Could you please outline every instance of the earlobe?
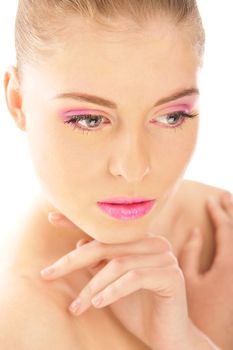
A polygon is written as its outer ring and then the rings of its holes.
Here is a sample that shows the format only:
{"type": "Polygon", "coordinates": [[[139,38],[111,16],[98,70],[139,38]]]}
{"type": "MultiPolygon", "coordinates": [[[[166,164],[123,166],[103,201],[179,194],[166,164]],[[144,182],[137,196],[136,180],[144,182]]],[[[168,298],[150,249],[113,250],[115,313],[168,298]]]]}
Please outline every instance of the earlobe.
{"type": "Polygon", "coordinates": [[[17,68],[13,66],[10,66],[5,73],[4,78],[4,86],[6,103],[9,111],[13,117],[16,124],[21,130],[26,131],[26,127],[25,118],[24,114],[22,110],[22,99],[21,95],[20,86],[17,73],[17,68]]]}

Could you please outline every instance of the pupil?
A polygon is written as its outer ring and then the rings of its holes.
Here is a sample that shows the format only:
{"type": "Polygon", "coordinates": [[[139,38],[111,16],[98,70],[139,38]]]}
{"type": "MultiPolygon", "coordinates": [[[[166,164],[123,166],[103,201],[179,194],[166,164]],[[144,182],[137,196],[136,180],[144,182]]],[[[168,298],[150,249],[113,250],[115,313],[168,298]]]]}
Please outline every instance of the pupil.
{"type": "Polygon", "coordinates": [[[91,125],[89,126],[96,126],[95,122],[96,123],[98,119],[97,117],[90,117],[89,120],[91,125]]]}
{"type": "Polygon", "coordinates": [[[179,116],[177,116],[173,115],[175,116],[171,116],[169,117],[173,119],[173,123],[174,122],[178,119],[179,119],[179,116]]]}

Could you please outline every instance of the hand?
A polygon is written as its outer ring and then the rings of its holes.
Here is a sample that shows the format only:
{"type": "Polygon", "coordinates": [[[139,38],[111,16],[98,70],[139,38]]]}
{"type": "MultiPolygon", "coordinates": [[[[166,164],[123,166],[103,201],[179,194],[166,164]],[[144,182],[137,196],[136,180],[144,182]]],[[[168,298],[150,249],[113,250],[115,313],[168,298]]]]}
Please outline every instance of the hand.
{"type": "MultiPolygon", "coordinates": [[[[91,301],[97,292],[101,291],[105,301],[97,307],[102,307],[108,305],[115,315],[128,330],[153,349],[174,349],[175,344],[181,349],[189,350],[194,349],[218,349],[207,337],[193,325],[187,314],[187,306],[183,274],[178,265],[177,260],[172,252],[170,243],[163,237],[159,236],[152,238],[148,238],[132,243],[113,245],[103,244],[90,238],[91,242],[80,249],[81,246],[90,240],[81,239],[77,244],[77,249],[58,260],[55,264],[56,270],[48,279],[56,279],[76,269],[86,267],[94,277],[80,293],[81,305],[77,314],[81,314],[92,305],[91,301]]],[[[59,220],[54,220],[54,215],[49,216],[49,221],[56,226],[70,227],[75,228],[74,224],[61,214],[57,213],[59,220]]]]}
{"type": "Polygon", "coordinates": [[[198,270],[202,240],[201,232],[187,242],[183,249],[179,262],[185,278],[186,282],[188,304],[189,314],[194,324],[218,344],[224,350],[233,349],[233,298],[232,300],[233,292],[233,200],[230,200],[230,192],[224,192],[219,200],[213,199],[212,202],[207,202],[207,209],[215,229],[216,248],[216,252],[212,266],[208,271],[202,274],[198,270]]]}
{"type": "Polygon", "coordinates": [[[109,259],[105,267],[98,271],[80,293],[81,305],[79,309],[75,308],[74,314],[79,315],[93,305],[98,308],[116,304],[117,309],[121,303],[125,306],[123,320],[126,327],[147,345],[154,349],[171,350],[175,346],[180,349],[191,349],[189,346],[193,336],[193,328],[187,312],[186,294],[183,274],[173,253],[169,242],[162,236],[144,238],[135,242],[113,245],[101,243],[95,240],[77,248],[61,258],[53,264],[53,272],[43,278],[51,280],[61,277],[75,270],[95,264],[104,259],[109,259]],[[102,301],[99,305],[94,303],[94,298],[97,294],[102,297],[102,301]]]}

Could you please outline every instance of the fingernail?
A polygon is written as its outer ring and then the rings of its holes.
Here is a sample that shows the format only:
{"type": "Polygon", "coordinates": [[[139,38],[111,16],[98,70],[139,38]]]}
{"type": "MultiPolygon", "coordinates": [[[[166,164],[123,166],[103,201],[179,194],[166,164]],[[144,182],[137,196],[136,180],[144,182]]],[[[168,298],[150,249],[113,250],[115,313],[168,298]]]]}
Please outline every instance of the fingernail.
{"type": "Polygon", "coordinates": [[[228,200],[233,201],[233,194],[230,192],[225,193],[227,194],[227,198],[228,200]]]}
{"type": "Polygon", "coordinates": [[[49,218],[49,219],[54,220],[61,220],[63,216],[63,215],[60,214],[55,212],[52,212],[48,214],[49,218]]]}
{"type": "Polygon", "coordinates": [[[52,275],[55,270],[56,269],[52,266],[50,266],[40,271],[40,274],[44,277],[46,277],[52,275]]]}
{"type": "Polygon", "coordinates": [[[76,313],[79,309],[81,305],[81,299],[80,298],[76,299],[69,307],[69,310],[74,313],[76,313]]]}

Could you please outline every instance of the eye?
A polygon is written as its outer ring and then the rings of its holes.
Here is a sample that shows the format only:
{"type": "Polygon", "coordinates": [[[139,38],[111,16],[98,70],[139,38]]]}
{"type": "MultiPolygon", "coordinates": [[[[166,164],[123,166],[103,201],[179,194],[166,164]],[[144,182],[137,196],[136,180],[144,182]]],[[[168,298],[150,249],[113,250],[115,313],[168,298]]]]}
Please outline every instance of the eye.
{"type": "Polygon", "coordinates": [[[171,128],[177,128],[181,126],[185,121],[186,118],[194,118],[198,116],[198,114],[190,114],[183,111],[178,111],[173,113],[162,115],[164,116],[160,116],[156,119],[164,120],[166,122],[162,122],[160,121],[159,123],[166,125],[171,128]],[[172,122],[169,122],[170,121],[172,122]]]}
{"type": "MultiPolygon", "coordinates": [[[[95,115],[88,114],[84,115],[77,115],[71,116],[73,117],[63,123],[71,125],[73,129],[77,129],[83,132],[89,134],[87,133],[95,131],[99,131],[103,128],[98,128],[99,125],[104,124],[108,124],[108,122],[102,123],[103,119],[107,120],[106,118],[100,115],[95,115]]],[[[168,125],[168,128],[174,128],[176,129],[182,126],[186,118],[194,118],[198,116],[198,114],[189,114],[183,111],[180,111],[176,112],[160,116],[156,119],[165,120],[165,124],[164,122],[158,122],[161,124],[168,125]],[[170,124],[169,119],[173,121],[170,124]]]]}
{"type": "Polygon", "coordinates": [[[80,129],[84,132],[95,131],[99,131],[100,129],[101,128],[97,128],[101,123],[103,119],[107,119],[100,115],[94,115],[88,114],[90,115],[77,115],[71,116],[73,117],[64,123],[69,124],[75,129],[80,129]]]}

